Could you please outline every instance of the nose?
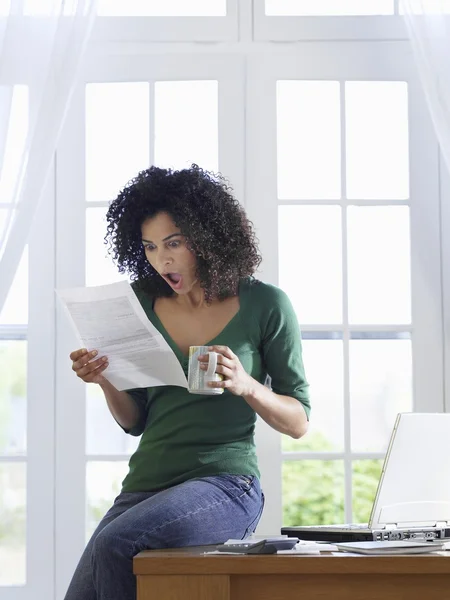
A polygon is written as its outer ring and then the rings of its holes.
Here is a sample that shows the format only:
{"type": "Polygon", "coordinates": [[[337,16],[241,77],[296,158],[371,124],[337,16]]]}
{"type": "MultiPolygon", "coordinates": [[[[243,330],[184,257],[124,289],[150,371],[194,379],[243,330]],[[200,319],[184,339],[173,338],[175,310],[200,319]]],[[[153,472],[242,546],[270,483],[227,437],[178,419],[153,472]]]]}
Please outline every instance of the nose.
{"type": "Polygon", "coordinates": [[[158,270],[161,271],[165,269],[174,262],[173,261],[170,250],[165,248],[158,252],[157,256],[157,260],[158,270]]]}

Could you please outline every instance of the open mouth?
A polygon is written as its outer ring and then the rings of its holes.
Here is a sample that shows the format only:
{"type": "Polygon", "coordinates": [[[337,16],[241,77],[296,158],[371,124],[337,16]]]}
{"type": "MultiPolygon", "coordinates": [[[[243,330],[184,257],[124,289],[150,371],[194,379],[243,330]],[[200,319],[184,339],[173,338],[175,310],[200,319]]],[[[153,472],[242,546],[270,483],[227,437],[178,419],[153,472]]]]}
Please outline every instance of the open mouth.
{"type": "Polygon", "coordinates": [[[165,273],[163,276],[168,283],[175,289],[177,289],[182,286],[181,285],[182,281],[182,277],[180,274],[176,273],[165,273]]]}

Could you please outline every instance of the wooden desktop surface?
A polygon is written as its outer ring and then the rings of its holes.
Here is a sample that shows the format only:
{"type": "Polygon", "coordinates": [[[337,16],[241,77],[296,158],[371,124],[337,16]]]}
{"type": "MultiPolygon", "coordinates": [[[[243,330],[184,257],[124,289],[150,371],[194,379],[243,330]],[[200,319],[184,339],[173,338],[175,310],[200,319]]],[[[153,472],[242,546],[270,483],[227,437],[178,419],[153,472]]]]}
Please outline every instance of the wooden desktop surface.
{"type": "Polygon", "coordinates": [[[330,555],[265,555],[255,556],[205,555],[204,551],[213,550],[214,546],[198,548],[141,552],[134,559],[134,572],[137,577],[137,600],[382,600],[450,600],[450,552],[430,555],[374,556],[330,555]]]}

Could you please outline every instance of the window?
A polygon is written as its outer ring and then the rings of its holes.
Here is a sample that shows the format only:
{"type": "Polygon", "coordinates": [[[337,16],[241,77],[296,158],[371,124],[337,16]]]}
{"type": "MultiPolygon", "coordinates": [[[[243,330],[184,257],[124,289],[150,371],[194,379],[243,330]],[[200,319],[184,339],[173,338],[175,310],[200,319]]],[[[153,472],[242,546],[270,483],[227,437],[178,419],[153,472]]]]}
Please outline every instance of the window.
{"type": "MultiPolygon", "coordinates": [[[[88,57],[59,144],[53,176],[57,204],[48,203],[23,259],[0,320],[0,350],[6,375],[0,383],[0,511],[7,523],[14,519],[16,547],[0,538],[0,564],[7,554],[19,568],[2,571],[0,587],[29,580],[16,594],[25,600],[62,598],[87,539],[121,487],[129,457],[139,440],[124,434],[114,422],[97,387],[81,384],[70,371],[69,353],[79,344],[53,293],[55,288],[105,284],[122,278],[103,243],[107,205],[133,175],[152,164],[181,168],[191,163],[224,173],[255,224],[264,260],[258,276],[287,290],[302,327],[306,371],[311,387],[313,409],[310,432],[303,440],[288,440],[260,422],[256,430],[266,505],[258,534],[273,535],[281,525],[367,519],[395,413],[400,410],[442,411],[443,407],[444,367],[441,275],[450,271],[441,265],[438,150],[399,15],[398,2],[302,2],[209,2],[102,2],[88,57]],[[25,533],[31,558],[38,553],[50,557],[44,574],[34,560],[25,561],[25,533]],[[10,381],[17,362],[20,384],[10,381]],[[300,42],[292,45],[271,44],[272,40],[300,42]],[[27,277],[32,301],[26,305],[27,277]],[[15,392],[26,389],[25,398],[15,392]]],[[[12,209],[1,193],[0,220],[12,209]]]]}
{"type": "MultiPolygon", "coordinates": [[[[26,476],[27,468],[27,336],[28,314],[28,249],[26,248],[0,315],[0,517],[0,562],[3,566],[0,572],[0,586],[24,585],[26,581],[26,518],[27,496],[26,476]]],[[[9,226],[15,215],[15,207],[13,203],[13,184],[21,166],[21,162],[28,125],[28,100],[27,87],[22,85],[13,87],[11,117],[6,142],[4,166],[0,183],[0,236],[8,234],[9,226]]]]}
{"type": "MultiPolygon", "coordinates": [[[[374,58],[355,43],[359,66],[348,64],[347,50],[328,44],[310,51],[307,65],[303,67],[286,58],[265,62],[264,78],[254,68],[250,101],[260,102],[249,123],[249,145],[254,149],[249,168],[250,189],[249,207],[262,243],[265,277],[285,290],[293,303],[303,334],[304,361],[312,398],[312,419],[309,434],[300,440],[282,437],[282,462],[267,461],[265,475],[273,481],[277,472],[282,471],[281,495],[284,525],[335,523],[368,520],[384,456],[397,413],[417,410],[423,399],[413,392],[421,388],[422,369],[412,369],[428,326],[419,320],[415,291],[421,288],[420,264],[415,260],[420,244],[421,184],[412,174],[428,152],[437,151],[431,140],[428,151],[410,144],[422,134],[418,120],[410,118],[410,111],[426,110],[420,102],[407,64],[399,60],[394,71],[380,48],[374,58]],[[333,63],[322,61],[324,56],[333,56],[333,63]]],[[[427,207],[435,217],[429,231],[438,236],[438,195],[427,196],[427,207]]],[[[436,176],[437,161],[430,163],[429,180],[436,176]]],[[[437,334],[436,343],[439,348],[441,337],[437,334]]],[[[437,291],[441,283],[434,279],[437,291]]]]}
{"type": "MultiPolygon", "coordinates": [[[[224,62],[222,57],[200,56],[194,61],[189,57],[175,59],[142,56],[117,63],[107,61],[115,76],[105,81],[105,61],[92,61],[88,68],[90,80],[78,94],[58,151],[59,217],[56,228],[60,235],[57,244],[57,288],[107,284],[126,277],[119,274],[104,242],[107,206],[129,180],[151,164],[178,169],[196,163],[206,169],[228,173],[239,193],[243,180],[243,82],[236,83],[236,74],[242,74],[242,61],[232,57],[224,62]],[[81,245],[82,262],[72,250],[81,245]],[[236,127],[229,127],[229,121],[234,121],[236,127]]],[[[67,399],[58,412],[58,425],[60,454],[59,503],[72,506],[71,548],[57,553],[57,587],[63,595],[75,565],[87,540],[119,491],[128,467],[128,460],[140,440],[122,432],[109,413],[102,392],[93,385],[78,386],[65,357],[78,346],[63,313],[58,318],[60,346],[65,349],[58,354],[60,378],[56,395],[67,399]]],[[[66,533],[57,538],[57,549],[66,546],[66,533]]],[[[62,518],[59,527],[66,529],[67,523],[62,518]]]]}
{"type": "MultiPolygon", "coordinates": [[[[311,327],[337,325],[337,331],[321,332],[322,340],[310,331],[306,333],[305,358],[312,373],[311,390],[323,389],[323,357],[331,354],[334,359],[326,364],[327,373],[334,373],[336,363],[349,373],[349,403],[347,419],[350,423],[350,440],[344,440],[343,449],[352,452],[385,452],[397,412],[412,410],[412,370],[409,326],[411,314],[409,207],[405,206],[376,206],[379,200],[405,200],[408,196],[408,101],[406,84],[393,81],[380,82],[360,81],[344,82],[342,92],[338,81],[278,81],[277,87],[279,268],[279,282],[292,298],[300,321],[311,327]],[[384,333],[383,326],[407,323],[406,331],[384,333]],[[313,205],[319,199],[338,200],[338,205],[313,205]],[[348,347],[343,340],[347,327],[354,324],[359,328],[348,333],[348,347]],[[375,204],[351,206],[351,201],[370,201],[375,204]],[[341,178],[342,164],[346,173],[341,178]],[[345,107],[341,111],[341,95],[345,107]],[[372,331],[363,331],[370,324],[372,331]],[[290,185],[283,182],[291,177],[290,185]]],[[[284,519],[291,522],[342,522],[344,515],[345,464],[341,459],[318,463],[286,461],[283,470],[284,519]],[[315,489],[328,500],[311,499],[309,511],[293,510],[304,502],[305,491],[320,472],[330,487],[326,491],[323,484],[315,489]],[[292,485],[301,496],[293,499],[292,485]]],[[[346,413],[342,387],[344,378],[342,372],[336,379],[333,392],[322,391],[320,398],[332,398],[320,411],[321,418],[304,441],[282,440],[285,451],[328,452],[342,444],[342,429],[336,426],[346,413]]],[[[379,474],[379,462],[359,460],[348,465],[354,478],[365,477],[374,492],[379,474]]],[[[365,506],[358,492],[354,495],[363,522],[368,520],[372,499],[367,493],[365,506]]]]}
{"type": "MultiPolygon", "coordinates": [[[[118,273],[102,241],[106,233],[106,219],[107,203],[116,197],[127,181],[150,164],[150,155],[154,157],[155,164],[176,169],[185,168],[194,162],[209,170],[218,171],[218,81],[193,80],[189,81],[158,81],[151,85],[146,82],[94,83],[86,85],[86,223],[85,240],[86,285],[100,285],[126,278],[118,273]]],[[[120,490],[121,483],[127,471],[127,458],[136,449],[139,439],[126,435],[112,419],[105,403],[103,393],[95,386],[86,386],[86,482],[87,504],[86,538],[90,537],[99,520],[120,490]]]]}

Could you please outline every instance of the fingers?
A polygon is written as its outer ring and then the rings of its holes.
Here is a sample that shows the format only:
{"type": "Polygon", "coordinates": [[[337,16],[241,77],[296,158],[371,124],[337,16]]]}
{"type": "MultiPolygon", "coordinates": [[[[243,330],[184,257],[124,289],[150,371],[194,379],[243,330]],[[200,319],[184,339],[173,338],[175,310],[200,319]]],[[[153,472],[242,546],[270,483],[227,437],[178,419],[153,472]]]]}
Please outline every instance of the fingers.
{"type": "Polygon", "coordinates": [[[81,348],[83,349],[74,350],[76,351],[71,352],[69,356],[70,360],[75,361],[77,360],[84,355],[88,353],[87,349],[85,348],[81,348]]]}
{"type": "Polygon", "coordinates": [[[108,361],[107,357],[101,357],[96,360],[93,360],[98,353],[95,349],[89,352],[85,349],[81,349],[71,353],[69,357],[73,360],[72,369],[77,375],[81,379],[86,382],[90,382],[95,381],[108,366],[108,361]]]}
{"type": "Polygon", "coordinates": [[[231,367],[223,365],[224,364],[217,364],[217,366],[215,370],[216,373],[224,375],[224,377],[229,378],[233,375],[233,370],[231,367]]]}
{"type": "Polygon", "coordinates": [[[233,352],[228,346],[220,345],[209,346],[209,350],[212,351],[216,352],[231,360],[235,358],[236,356],[233,352]]]}
{"type": "Polygon", "coordinates": [[[86,365],[98,354],[97,350],[90,351],[89,353],[86,349],[82,355],[76,354],[82,351],[77,351],[73,354],[78,357],[74,359],[72,358],[73,361],[72,370],[77,371],[86,365]]]}
{"type": "Polygon", "coordinates": [[[92,371],[87,374],[86,376],[82,377],[82,380],[87,383],[91,382],[96,383],[100,383],[104,378],[102,374],[107,368],[110,364],[108,362],[104,362],[100,366],[96,368],[92,371]]]}
{"type": "MultiPolygon", "coordinates": [[[[232,365],[232,361],[237,358],[230,348],[226,346],[210,346],[209,351],[218,353],[217,362],[218,364],[222,364],[230,368],[232,365]]],[[[198,357],[198,360],[202,363],[207,364],[209,360],[208,354],[203,354],[198,357]]]]}
{"type": "Polygon", "coordinates": [[[106,357],[102,357],[85,365],[78,369],[74,369],[76,373],[79,377],[83,379],[87,377],[99,369],[104,370],[108,365],[106,357]]]}
{"type": "MultiPolygon", "coordinates": [[[[236,365],[236,357],[229,347],[217,345],[209,347],[209,351],[213,351],[218,354],[217,361],[217,365],[215,371],[216,373],[224,375],[224,377],[228,379],[232,377],[233,373],[233,369],[236,365]]],[[[209,358],[208,354],[197,357],[200,362],[200,367],[203,371],[207,370],[209,358]]],[[[221,385],[225,382],[220,382],[220,385],[215,387],[226,387],[226,385],[221,385]]]]}
{"type": "Polygon", "coordinates": [[[210,381],[207,383],[208,387],[217,388],[222,388],[224,389],[228,387],[231,387],[232,383],[230,380],[226,379],[225,380],[219,381],[210,381]]]}

